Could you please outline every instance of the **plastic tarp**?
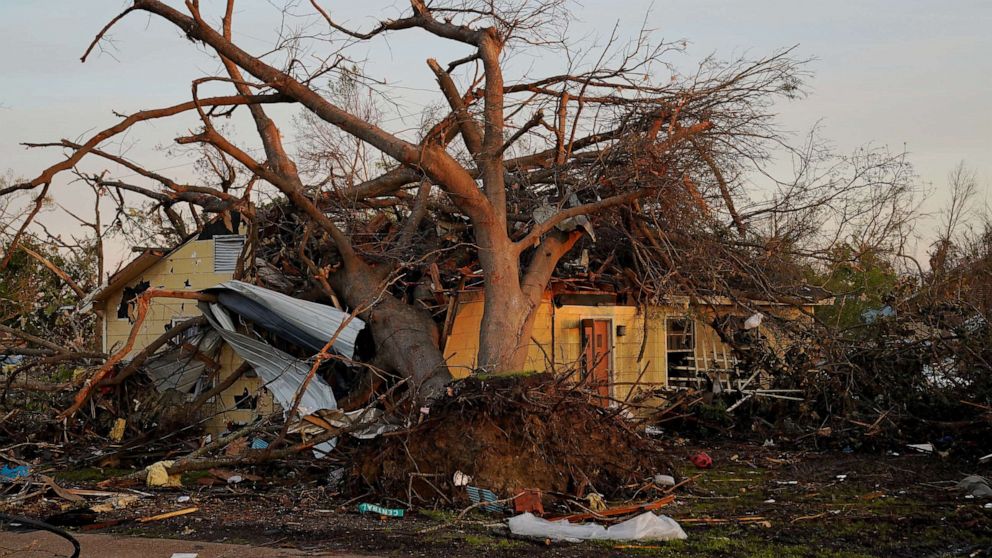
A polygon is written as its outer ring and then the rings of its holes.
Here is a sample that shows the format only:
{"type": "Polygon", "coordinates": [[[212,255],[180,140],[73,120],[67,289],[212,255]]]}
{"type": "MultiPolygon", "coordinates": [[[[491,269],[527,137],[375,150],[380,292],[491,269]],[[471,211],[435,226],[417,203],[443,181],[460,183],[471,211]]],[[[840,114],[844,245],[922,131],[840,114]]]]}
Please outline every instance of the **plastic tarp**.
{"type": "MultiPolygon", "coordinates": [[[[292,407],[297,391],[309,373],[311,365],[279,350],[266,343],[241,334],[233,330],[233,324],[220,305],[200,303],[199,307],[211,325],[242,359],[250,363],[255,371],[265,382],[265,387],[271,391],[274,397],[287,412],[292,407]]],[[[322,409],[337,409],[336,400],[331,388],[321,377],[314,375],[300,401],[299,412],[303,415],[312,414],[322,409]]]]}
{"type": "Polygon", "coordinates": [[[350,358],[354,355],[355,345],[358,334],[366,324],[358,318],[349,319],[349,314],[327,305],[297,299],[281,293],[232,279],[204,291],[218,296],[220,303],[274,334],[302,347],[318,351],[333,337],[342,323],[346,322],[332,346],[336,352],[350,358]]]}
{"type": "Polygon", "coordinates": [[[530,513],[525,513],[509,519],[509,527],[511,532],[516,535],[571,541],[588,540],[665,540],[686,539],[687,535],[677,522],[667,516],[659,516],[649,511],[607,528],[596,523],[571,523],[567,520],[551,521],[539,518],[530,513]]]}

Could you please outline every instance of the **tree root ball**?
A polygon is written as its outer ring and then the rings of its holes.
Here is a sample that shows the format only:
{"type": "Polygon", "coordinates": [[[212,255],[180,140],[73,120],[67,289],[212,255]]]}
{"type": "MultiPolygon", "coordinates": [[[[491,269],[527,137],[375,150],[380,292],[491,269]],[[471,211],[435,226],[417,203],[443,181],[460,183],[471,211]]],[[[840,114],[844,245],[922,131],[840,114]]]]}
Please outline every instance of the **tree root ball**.
{"type": "Polygon", "coordinates": [[[471,477],[473,486],[490,489],[500,498],[509,498],[528,488],[581,496],[594,491],[611,497],[638,486],[658,472],[671,469],[656,443],[636,433],[631,422],[619,416],[619,409],[597,405],[589,391],[549,374],[474,377],[452,384],[451,394],[435,401],[418,425],[406,432],[357,444],[353,462],[353,477],[364,486],[358,488],[416,503],[459,499],[464,490],[454,486],[453,477],[458,470],[471,477]]]}

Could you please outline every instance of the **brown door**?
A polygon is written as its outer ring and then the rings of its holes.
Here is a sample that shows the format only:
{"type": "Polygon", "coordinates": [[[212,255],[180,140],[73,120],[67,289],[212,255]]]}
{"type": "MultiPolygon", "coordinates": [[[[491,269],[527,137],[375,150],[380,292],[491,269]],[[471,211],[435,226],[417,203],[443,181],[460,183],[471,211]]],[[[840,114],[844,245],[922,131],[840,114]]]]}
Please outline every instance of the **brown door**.
{"type": "Polygon", "coordinates": [[[610,388],[611,378],[612,324],[611,320],[599,320],[587,319],[582,321],[583,363],[590,387],[599,395],[598,403],[604,407],[609,405],[610,388]]]}

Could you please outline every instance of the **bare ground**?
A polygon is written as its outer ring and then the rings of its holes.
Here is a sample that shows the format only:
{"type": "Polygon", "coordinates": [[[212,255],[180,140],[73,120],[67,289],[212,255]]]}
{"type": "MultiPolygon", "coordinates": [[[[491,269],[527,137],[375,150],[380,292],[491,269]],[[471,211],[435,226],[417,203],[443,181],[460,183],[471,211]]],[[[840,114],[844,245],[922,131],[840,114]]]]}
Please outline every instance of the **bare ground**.
{"type": "MultiPolygon", "coordinates": [[[[918,454],[887,455],[800,452],[723,442],[717,447],[674,446],[668,452],[675,469],[677,479],[701,475],[676,491],[677,501],[661,511],[681,521],[690,539],[666,543],[551,543],[509,537],[501,516],[473,513],[456,522],[457,510],[413,510],[404,519],[386,519],[356,514],[354,500],[336,494],[309,475],[248,484],[203,487],[192,478],[184,490],[159,491],[124,510],[107,513],[106,518],[152,515],[196,504],[198,513],[154,523],[125,525],[94,531],[118,536],[163,537],[193,541],[245,544],[254,547],[293,548],[308,552],[344,552],[375,555],[436,557],[537,555],[544,556],[764,556],[780,558],[823,556],[850,558],[862,556],[992,556],[992,510],[984,507],[988,501],[968,499],[953,489],[954,483],[967,474],[990,475],[990,468],[918,454]],[[706,449],[715,459],[714,469],[697,471],[685,458],[697,449],[706,449]],[[725,524],[695,523],[700,519],[730,520],[725,524]],[[190,495],[192,502],[177,502],[180,495],[190,495]]],[[[15,512],[42,518],[65,507],[64,500],[34,500],[15,512]]],[[[86,486],[76,475],[68,474],[61,481],[68,486],[86,486]]]]}

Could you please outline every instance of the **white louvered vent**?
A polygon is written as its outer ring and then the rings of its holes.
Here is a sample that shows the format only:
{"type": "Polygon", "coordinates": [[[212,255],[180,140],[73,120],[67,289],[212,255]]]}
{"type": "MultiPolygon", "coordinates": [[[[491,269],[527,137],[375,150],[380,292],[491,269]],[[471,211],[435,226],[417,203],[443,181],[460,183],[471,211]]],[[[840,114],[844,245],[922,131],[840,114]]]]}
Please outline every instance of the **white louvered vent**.
{"type": "Polygon", "coordinates": [[[235,271],[237,261],[242,251],[245,241],[244,235],[213,235],[214,245],[214,272],[218,273],[235,271]]]}

